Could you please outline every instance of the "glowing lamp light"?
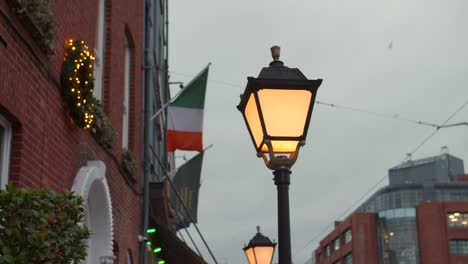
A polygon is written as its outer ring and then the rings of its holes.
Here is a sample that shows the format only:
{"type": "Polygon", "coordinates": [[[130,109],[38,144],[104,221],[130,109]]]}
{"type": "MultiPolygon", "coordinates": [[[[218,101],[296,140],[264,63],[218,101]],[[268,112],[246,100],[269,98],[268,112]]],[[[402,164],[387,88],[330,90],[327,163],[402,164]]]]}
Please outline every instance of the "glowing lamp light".
{"type": "Polygon", "coordinates": [[[159,259],[158,264],[164,264],[167,263],[163,260],[160,260],[159,259]]]}
{"type": "Polygon", "coordinates": [[[154,228],[150,228],[152,229],[148,229],[147,232],[149,234],[155,233],[156,231],[156,229],[154,228]]]}
{"type": "Polygon", "coordinates": [[[264,236],[260,233],[260,228],[261,227],[257,226],[257,233],[250,241],[248,245],[243,248],[249,264],[271,264],[273,259],[276,243],[272,243],[268,237],[264,236]]]}
{"type": "Polygon", "coordinates": [[[457,212],[453,214],[455,217],[459,217],[461,215],[459,214],[461,213],[457,212]]]}
{"type": "Polygon", "coordinates": [[[287,161],[283,158],[279,160],[275,156],[285,154],[290,157],[282,156],[290,160],[286,167],[291,167],[297,158],[299,148],[305,144],[310,119],[317,91],[323,80],[308,80],[299,69],[286,67],[279,59],[280,48],[276,46],[271,48],[274,61],[270,63],[270,67],[263,68],[258,78],[248,77],[248,83],[237,108],[242,114],[258,156],[263,158],[267,166],[272,169],[285,164],[277,165],[287,161]]]}

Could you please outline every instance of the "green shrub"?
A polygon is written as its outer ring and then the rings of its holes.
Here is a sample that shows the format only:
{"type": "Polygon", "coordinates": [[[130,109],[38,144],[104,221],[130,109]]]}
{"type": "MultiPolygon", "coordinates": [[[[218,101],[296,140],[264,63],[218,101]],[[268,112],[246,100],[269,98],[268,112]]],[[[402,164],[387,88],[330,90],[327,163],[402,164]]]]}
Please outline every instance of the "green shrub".
{"type": "Polygon", "coordinates": [[[123,149],[122,154],[122,159],[121,164],[122,162],[122,167],[132,178],[132,180],[135,180],[135,175],[137,171],[137,165],[135,155],[134,153],[127,149],[123,149]]]}
{"type": "Polygon", "coordinates": [[[34,27],[37,31],[33,30],[32,34],[34,38],[39,44],[42,50],[43,50],[47,53],[55,53],[54,38],[54,31],[55,25],[54,16],[49,4],[49,0],[9,0],[10,4],[13,6],[15,11],[23,22],[30,27],[34,27]]]}
{"type": "Polygon", "coordinates": [[[102,105],[99,100],[94,100],[94,107],[93,111],[94,117],[94,121],[92,125],[92,134],[96,141],[103,147],[107,149],[111,149],[116,138],[117,134],[112,126],[111,122],[109,118],[105,112],[102,105]]]}
{"type": "Polygon", "coordinates": [[[80,224],[84,216],[83,198],[71,192],[63,193],[57,193],[47,188],[39,189],[20,189],[10,185],[4,190],[0,190],[0,263],[68,263],[78,263],[86,257],[86,245],[85,241],[90,235],[88,229],[80,224]]]}

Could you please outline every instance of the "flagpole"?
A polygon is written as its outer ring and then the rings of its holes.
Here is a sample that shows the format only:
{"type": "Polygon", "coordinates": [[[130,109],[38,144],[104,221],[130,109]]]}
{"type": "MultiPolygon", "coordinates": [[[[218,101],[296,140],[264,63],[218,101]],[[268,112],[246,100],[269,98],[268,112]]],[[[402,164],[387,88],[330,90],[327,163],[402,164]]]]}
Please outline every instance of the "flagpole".
{"type": "Polygon", "coordinates": [[[150,119],[150,121],[151,121],[155,118],[164,110],[171,103],[183,92],[192,84],[194,80],[201,76],[201,75],[206,69],[210,67],[211,63],[210,61],[208,64],[208,65],[201,70],[187,85],[185,85],[183,89],[182,89],[172,98],[159,109],[156,112],[150,119]]]}
{"type": "MultiPolygon", "coordinates": [[[[218,263],[213,253],[207,243],[205,239],[194,220],[193,217],[186,206],[185,205],[180,195],[174,185],[170,177],[167,177],[168,182],[169,182],[171,187],[180,203],[181,203],[182,207],[187,215],[190,219],[191,222],[195,228],[201,239],[207,249],[215,264],[219,264],[218,263]]],[[[150,146],[151,151],[152,150],[153,154],[156,158],[160,167],[166,175],[168,175],[166,170],[164,166],[162,165],[161,161],[154,151],[154,149],[150,146]]]]}

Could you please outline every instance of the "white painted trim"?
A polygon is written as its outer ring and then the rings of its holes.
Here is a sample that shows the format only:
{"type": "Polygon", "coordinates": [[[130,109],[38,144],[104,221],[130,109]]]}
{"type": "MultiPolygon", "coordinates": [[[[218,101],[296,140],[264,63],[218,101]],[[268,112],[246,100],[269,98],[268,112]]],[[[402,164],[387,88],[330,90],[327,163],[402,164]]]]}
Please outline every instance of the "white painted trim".
{"type": "Polygon", "coordinates": [[[4,129],[4,134],[2,138],[0,138],[0,145],[1,147],[0,152],[0,156],[1,160],[0,161],[1,165],[0,178],[0,189],[4,189],[9,179],[9,172],[10,162],[11,148],[12,134],[12,130],[10,122],[0,114],[0,124],[4,129]]]}
{"type": "Polygon", "coordinates": [[[112,205],[110,191],[105,175],[106,169],[106,165],[101,161],[88,161],[86,166],[81,167],[75,178],[72,188],[72,191],[79,195],[83,196],[85,203],[84,203],[86,218],[85,223],[92,229],[94,224],[99,225],[98,227],[94,226],[95,230],[89,230],[92,232],[92,236],[88,243],[88,255],[83,264],[95,264],[100,262],[101,257],[109,256],[113,256],[113,226],[112,205]]]}
{"type": "Polygon", "coordinates": [[[129,135],[129,126],[130,112],[129,114],[130,106],[130,83],[131,71],[130,67],[131,61],[131,50],[127,36],[125,36],[125,44],[124,67],[124,92],[123,107],[122,134],[122,148],[128,149],[129,135]]]}
{"type": "Polygon", "coordinates": [[[95,48],[95,57],[94,70],[93,74],[95,79],[94,83],[94,87],[93,94],[95,98],[99,100],[103,103],[103,86],[104,66],[104,62],[105,32],[105,0],[98,0],[98,14],[96,22],[95,48]]]}

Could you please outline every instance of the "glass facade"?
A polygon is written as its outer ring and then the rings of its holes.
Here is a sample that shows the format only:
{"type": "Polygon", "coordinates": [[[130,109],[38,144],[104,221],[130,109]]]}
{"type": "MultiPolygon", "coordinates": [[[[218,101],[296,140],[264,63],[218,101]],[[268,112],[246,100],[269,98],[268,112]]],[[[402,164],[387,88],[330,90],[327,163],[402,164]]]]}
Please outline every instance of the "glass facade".
{"type": "Polygon", "coordinates": [[[437,190],[436,189],[435,194],[437,201],[468,201],[468,187],[464,189],[457,189],[449,191],[445,190],[437,190]]]}
{"type": "Polygon", "coordinates": [[[468,256],[468,240],[451,240],[450,243],[450,254],[454,256],[468,256]]]}
{"type": "Polygon", "coordinates": [[[385,217],[379,218],[378,225],[378,236],[379,256],[381,263],[390,264],[403,263],[412,264],[419,263],[419,255],[417,233],[416,218],[411,216],[393,217],[387,218],[385,217]]]}
{"type": "Polygon", "coordinates": [[[363,204],[358,210],[359,211],[373,212],[377,213],[385,210],[397,208],[415,208],[417,204],[423,201],[423,195],[422,188],[418,189],[402,189],[394,191],[390,189],[387,191],[379,193],[363,204]]]}
{"type": "Polygon", "coordinates": [[[389,219],[405,217],[416,217],[416,209],[414,208],[396,208],[398,209],[393,209],[382,211],[378,213],[379,218],[384,218],[389,219]]]}
{"type": "MultiPolygon", "coordinates": [[[[459,182],[457,183],[437,183],[427,186],[411,184],[403,186],[389,186],[382,189],[361,205],[356,211],[365,212],[372,212],[378,214],[377,231],[379,252],[378,252],[380,263],[389,264],[420,264],[416,216],[416,206],[423,201],[468,201],[468,184],[459,182]]],[[[468,228],[468,213],[456,212],[452,212],[447,215],[449,227],[456,228],[468,228]]],[[[463,251],[462,242],[453,242],[453,248],[457,254],[463,251]]]]}

